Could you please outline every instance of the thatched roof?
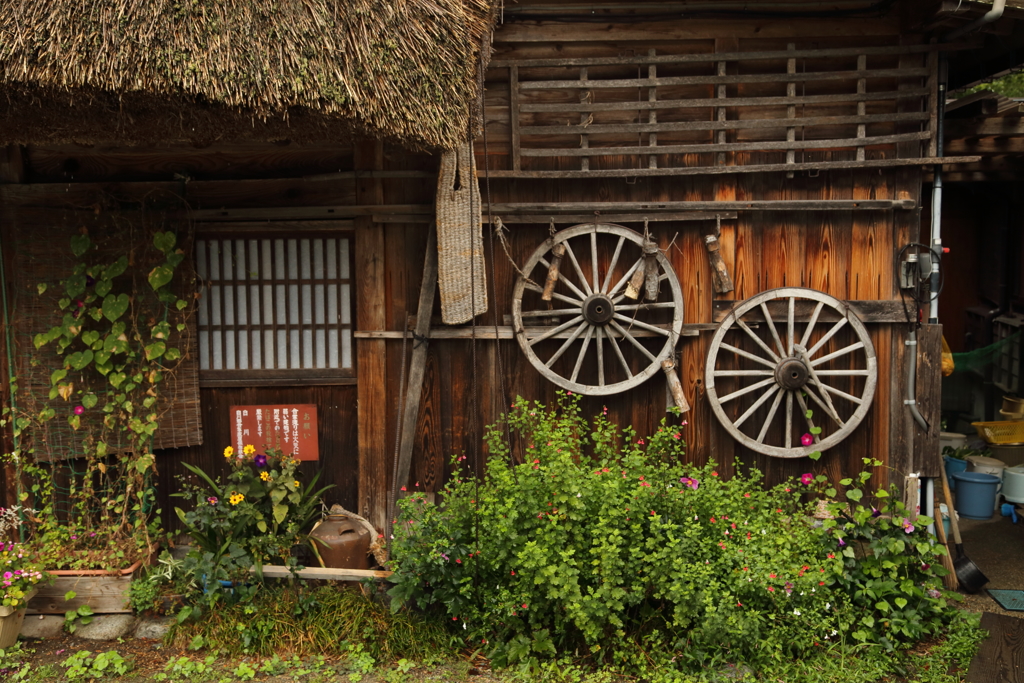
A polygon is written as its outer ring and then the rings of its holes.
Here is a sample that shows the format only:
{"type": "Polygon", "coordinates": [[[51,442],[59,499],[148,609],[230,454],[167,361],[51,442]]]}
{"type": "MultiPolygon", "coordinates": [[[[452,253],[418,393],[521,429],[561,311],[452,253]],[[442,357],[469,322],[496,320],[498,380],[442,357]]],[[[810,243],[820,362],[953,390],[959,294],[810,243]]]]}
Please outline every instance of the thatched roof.
{"type": "Polygon", "coordinates": [[[477,79],[481,42],[492,25],[494,0],[114,0],[21,0],[0,3],[0,142],[29,142],[53,137],[53,132],[30,130],[56,109],[70,118],[62,120],[63,137],[94,136],[106,126],[117,131],[112,139],[152,141],[154,131],[130,130],[163,102],[175,113],[173,125],[185,138],[190,120],[217,119],[222,111],[227,128],[216,136],[231,135],[232,122],[261,126],[263,120],[277,127],[293,112],[313,128],[331,132],[340,124],[361,133],[424,147],[450,148],[467,135],[471,106],[478,94],[477,79]],[[89,120],[89,106],[98,106],[101,120],[89,120]],[[139,116],[129,110],[134,104],[143,108],[139,116]]]}

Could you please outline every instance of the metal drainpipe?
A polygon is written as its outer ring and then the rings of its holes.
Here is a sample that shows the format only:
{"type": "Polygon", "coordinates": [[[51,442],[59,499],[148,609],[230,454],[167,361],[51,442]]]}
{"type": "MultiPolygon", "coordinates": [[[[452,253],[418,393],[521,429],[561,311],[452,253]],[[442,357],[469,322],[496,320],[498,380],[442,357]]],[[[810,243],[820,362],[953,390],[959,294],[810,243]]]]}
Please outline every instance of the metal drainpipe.
{"type": "Polygon", "coordinates": [[[943,42],[950,42],[987,24],[996,21],[1003,15],[1005,8],[1006,0],[994,0],[992,8],[985,14],[974,21],[947,34],[943,42]]]}

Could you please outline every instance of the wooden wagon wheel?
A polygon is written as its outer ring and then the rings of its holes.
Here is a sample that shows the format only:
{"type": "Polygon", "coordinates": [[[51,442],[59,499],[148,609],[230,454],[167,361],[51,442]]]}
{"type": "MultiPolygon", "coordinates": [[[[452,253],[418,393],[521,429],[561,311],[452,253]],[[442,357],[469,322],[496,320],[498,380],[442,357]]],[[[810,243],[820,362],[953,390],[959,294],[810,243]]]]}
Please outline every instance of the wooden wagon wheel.
{"type": "Polygon", "coordinates": [[[801,288],[783,288],[766,291],[743,302],[724,319],[714,335],[706,363],[705,382],[710,404],[719,421],[736,440],[752,450],[775,457],[794,458],[831,448],[848,436],[869,411],[877,381],[877,359],[864,323],[841,301],[818,291],[801,288]],[[829,349],[840,341],[836,334],[845,329],[853,332],[853,342],[835,350],[829,349]],[[724,395],[719,395],[718,381],[731,383],[724,395]],[[752,327],[767,329],[760,337],[752,327]]]}
{"type": "Polygon", "coordinates": [[[683,312],[682,289],[669,261],[653,241],[623,226],[612,224],[585,224],[559,231],[538,248],[527,261],[514,288],[512,312],[514,334],[527,358],[545,378],[566,389],[586,395],[610,395],[634,388],[662,369],[661,362],[671,358],[680,334],[683,312]]]}

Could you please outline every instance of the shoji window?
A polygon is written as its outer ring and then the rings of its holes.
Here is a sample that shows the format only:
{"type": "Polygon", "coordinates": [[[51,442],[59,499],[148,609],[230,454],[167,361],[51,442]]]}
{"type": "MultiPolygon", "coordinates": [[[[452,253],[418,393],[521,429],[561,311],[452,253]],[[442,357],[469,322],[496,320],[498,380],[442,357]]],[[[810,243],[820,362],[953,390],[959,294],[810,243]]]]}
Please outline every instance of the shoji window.
{"type": "Polygon", "coordinates": [[[354,380],[353,314],[353,291],[351,259],[351,233],[333,232],[325,234],[202,235],[196,239],[195,261],[201,293],[198,309],[198,327],[201,384],[207,385],[311,384],[342,383],[354,380]]]}

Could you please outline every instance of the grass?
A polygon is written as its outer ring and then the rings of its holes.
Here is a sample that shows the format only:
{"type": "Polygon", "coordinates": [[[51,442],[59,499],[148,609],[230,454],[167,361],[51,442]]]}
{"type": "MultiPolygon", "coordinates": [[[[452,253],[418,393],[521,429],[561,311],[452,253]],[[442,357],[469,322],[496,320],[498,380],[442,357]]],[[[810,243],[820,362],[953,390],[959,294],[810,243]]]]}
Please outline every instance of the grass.
{"type": "Polygon", "coordinates": [[[320,655],[370,658],[375,663],[390,663],[400,659],[419,660],[438,657],[439,653],[451,651],[451,639],[441,626],[427,621],[408,611],[393,613],[388,606],[365,596],[354,586],[341,589],[329,585],[310,589],[264,584],[251,603],[222,606],[206,612],[200,619],[177,625],[169,635],[172,646],[190,650],[207,649],[229,655],[250,655],[267,656],[284,652],[302,657],[320,655]]]}

